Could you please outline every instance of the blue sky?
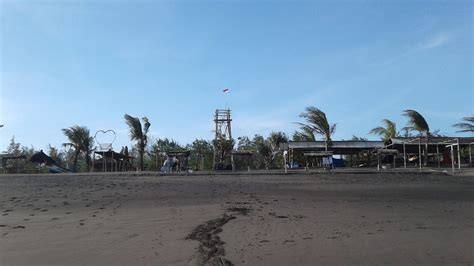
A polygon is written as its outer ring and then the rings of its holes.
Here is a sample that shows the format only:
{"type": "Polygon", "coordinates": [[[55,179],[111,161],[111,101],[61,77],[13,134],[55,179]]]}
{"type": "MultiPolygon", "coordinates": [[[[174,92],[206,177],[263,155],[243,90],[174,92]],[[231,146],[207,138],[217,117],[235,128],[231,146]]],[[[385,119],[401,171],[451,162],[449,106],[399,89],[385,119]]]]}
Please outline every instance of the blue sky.
{"type": "Polygon", "coordinates": [[[46,150],[48,145],[59,146],[66,141],[60,129],[77,124],[88,126],[92,132],[101,129],[112,129],[117,132],[116,149],[123,145],[130,145],[123,117],[125,113],[140,117],[148,116],[151,122],[151,135],[155,138],[169,137],[186,144],[196,138],[212,139],[212,112],[228,103],[233,111],[233,136],[266,134],[273,130],[291,134],[297,127],[294,123],[306,106],[313,105],[325,111],[330,121],[338,124],[334,139],[349,139],[353,135],[378,139],[366,134],[384,118],[395,120],[400,128],[406,125],[406,119],[400,115],[403,109],[412,108],[422,113],[432,128],[448,134],[456,133],[451,125],[474,112],[473,71],[473,5],[470,1],[178,1],[16,1],[2,0],[0,4],[0,90],[0,122],[6,125],[0,129],[0,151],[5,149],[12,135],[24,145],[46,150]],[[231,93],[226,96],[221,91],[230,87],[231,93]]]}

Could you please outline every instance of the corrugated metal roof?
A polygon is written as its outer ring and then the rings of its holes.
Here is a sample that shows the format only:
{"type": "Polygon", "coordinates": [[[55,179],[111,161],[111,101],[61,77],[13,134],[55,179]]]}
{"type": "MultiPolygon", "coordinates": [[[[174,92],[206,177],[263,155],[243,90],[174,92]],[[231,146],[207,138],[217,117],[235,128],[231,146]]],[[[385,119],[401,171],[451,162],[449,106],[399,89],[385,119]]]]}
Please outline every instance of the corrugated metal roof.
{"type": "MultiPolygon", "coordinates": [[[[384,141],[332,141],[331,149],[369,149],[384,148],[384,141]]],[[[326,145],[324,141],[306,142],[296,142],[290,141],[288,144],[288,148],[297,149],[324,149],[326,145]]]]}
{"type": "MultiPolygon", "coordinates": [[[[474,137],[430,137],[429,142],[430,145],[437,145],[435,144],[443,145],[441,144],[446,145],[454,143],[458,143],[457,142],[458,139],[460,144],[464,144],[466,145],[470,143],[474,143],[474,137]]],[[[399,137],[397,138],[391,138],[390,143],[395,144],[415,144],[417,145],[421,141],[422,144],[426,144],[427,140],[425,137],[422,137],[420,141],[416,138],[409,138],[399,137]]]]}

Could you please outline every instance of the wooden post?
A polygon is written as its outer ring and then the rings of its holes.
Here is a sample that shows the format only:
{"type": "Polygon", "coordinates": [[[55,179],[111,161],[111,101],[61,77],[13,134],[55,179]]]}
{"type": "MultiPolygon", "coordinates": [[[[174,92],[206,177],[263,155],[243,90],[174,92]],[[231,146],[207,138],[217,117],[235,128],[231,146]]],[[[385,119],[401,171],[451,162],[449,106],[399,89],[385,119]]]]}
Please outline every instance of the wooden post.
{"type": "Polygon", "coordinates": [[[404,163],[404,168],[407,168],[406,159],[406,152],[405,141],[403,144],[403,151],[404,155],[403,153],[404,163]]]}
{"type": "Polygon", "coordinates": [[[235,169],[234,158],[232,151],[231,154],[231,163],[232,171],[236,170],[235,169]]]}
{"type": "Polygon", "coordinates": [[[368,165],[370,168],[371,164],[371,153],[369,150],[367,153],[368,157],[367,155],[368,159],[368,165]]]}
{"type": "Polygon", "coordinates": [[[439,146],[437,143],[436,147],[437,151],[436,149],[437,155],[437,162],[438,168],[440,168],[440,164],[439,151],[439,146]]]}
{"type": "Polygon", "coordinates": [[[419,161],[418,159],[419,163],[419,169],[421,172],[422,168],[421,153],[421,138],[419,138],[419,161]]]}
{"type": "Polygon", "coordinates": [[[380,155],[378,151],[377,154],[377,170],[380,171],[380,155]]]}
{"type": "Polygon", "coordinates": [[[471,146],[471,142],[469,145],[469,166],[472,167],[472,155],[471,146]]]}
{"type": "Polygon", "coordinates": [[[454,151],[453,149],[454,145],[449,146],[451,147],[451,153],[450,151],[451,155],[452,167],[452,171],[454,174],[455,169],[454,162],[454,151]]]}
{"type": "Polygon", "coordinates": [[[459,139],[457,139],[457,149],[458,165],[458,169],[461,169],[461,161],[460,152],[460,148],[459,139]]]}

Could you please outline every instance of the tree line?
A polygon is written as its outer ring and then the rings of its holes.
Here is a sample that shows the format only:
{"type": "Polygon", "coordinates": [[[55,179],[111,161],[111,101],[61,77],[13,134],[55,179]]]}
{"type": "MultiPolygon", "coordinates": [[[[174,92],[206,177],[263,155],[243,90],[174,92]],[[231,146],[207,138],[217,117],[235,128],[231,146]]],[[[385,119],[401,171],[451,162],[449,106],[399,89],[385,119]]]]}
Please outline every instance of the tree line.
{"type": "MultiPolygon", "coordinates": [[[[212,170],[214,146],[219,144],[203,139],[197,139],[191,143],[182,145],[171,139],[166,138],[162,139],[150,140],[149,131],[151,123],[147,117],[140,118],[125,114],[124,119],[129,131],[130,140],[135,142],[131,149],[130,155],[138,158],[138,170],[158,170],[162,163],[167,152],[177,150],[188,150],[192,151],[189,161],[189,168],[196,170],[212,170]]],[[[92,154],[94,150],[94,139],[91,135],[90,130],[85,126],[74,125],[68,128],[61,129],[68,141],[62,144],[62,150],[49,145],[48,155],[60,164],[71,168],[77,171],[90,171],[92,166],[92,154]]],[[[252,137],[243,136],[231,141],[226,150],[233,150],[249,152],[253,154],[249,166],[253,169],[283,168],[283,158],[279,150],[280,144],[289,141],[290,139],[284,132],[276,131],[265,137],[257,134],[252,137]]],[[[330,123],[325,112],[314,106],[309,106],[298,116],[304,121],[296,122],[300,127],[291,136],[292,141],[315,141],[318,136],[325,142],[326,150],[330,149],[332,140],[331,136],[335,133],[336,123],[330,123]]],[[[380,136],[383,141],[396,137],[424,137],[429,141],[430,137],[441,136],[438,130],[431,131],[426,119],[418,111],[407,109],[402,112],[403,116],[408,117],[407,126],[397,132],[397,125],[390,119],[382,119],[382,125],[372,129],[368,133],[380,136]]],[[[31,147],[21,146],[13,136],[6,152],[16,156],[23,155],[28,158],[38,151],[31,147]]],[[[42,170],[26,162],[27,161],[10,161],[7,167],[11,171],[20,171],[26,173],[32,173],[41,172],[42,170]]],[[[453,125],[460,132],[474,132],[474,117],[463,117],[461,122],[453,125]]],[[[234,158],[237,169],[242,169],[249,163],[243,158],[234,158]]]]}

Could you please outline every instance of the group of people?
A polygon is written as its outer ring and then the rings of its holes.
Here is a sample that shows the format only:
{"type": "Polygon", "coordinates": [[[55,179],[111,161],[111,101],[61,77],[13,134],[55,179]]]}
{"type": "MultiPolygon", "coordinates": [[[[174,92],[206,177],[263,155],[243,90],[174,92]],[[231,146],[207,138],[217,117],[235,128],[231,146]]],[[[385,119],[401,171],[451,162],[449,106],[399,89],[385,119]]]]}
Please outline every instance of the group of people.
{"type": "Polygon", "coordinates": [[[334,168],[332,155],[328,155],[330,156],[323,156],[322,159],[322,165],[324,169],[329,170],[333,168],[334,168]]]}
{"type": "Polygon", "coordinates": [[[178,165],[179,164],[179,160],[175,157],[172,157],[168,156],[164,162],[162,167],[161,170],[163,173],[168,174],[172,173],[174,167],[178,165]]]}

